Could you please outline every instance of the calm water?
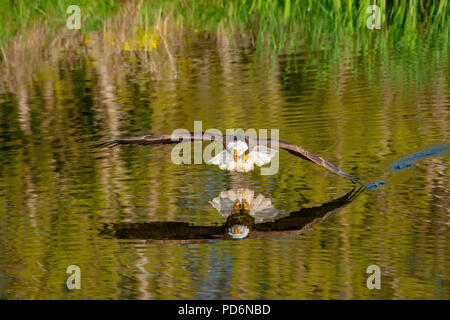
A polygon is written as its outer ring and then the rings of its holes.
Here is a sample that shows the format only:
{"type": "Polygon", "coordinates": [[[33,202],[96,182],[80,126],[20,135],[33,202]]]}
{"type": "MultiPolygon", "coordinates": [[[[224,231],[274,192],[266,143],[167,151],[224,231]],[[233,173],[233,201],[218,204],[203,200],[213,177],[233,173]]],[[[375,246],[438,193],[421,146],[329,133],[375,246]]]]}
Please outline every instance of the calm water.
{"type": "Polygon", "coordinates": [[[0,84],[0,298],[7,299],[348,299],[450,298],[449,199],[449,119],[450,91],[448,57],[441,57],[438,63],[414,65],[415,58],[393,50],[388,56],[375,53],[369,57],[349,50],[334,58],[325,52],[300,52],[294,56],[281,56],[277,61],[255,58],[254,54],[198,35],[183,45],[169,61],[157,64],[125,55],[119,58],[92,47],[69,54],[57,50],[30,71],[18,70],[17,77],[0,84]],[[171,146],[144,146],[103,149],[92,148],[93,143],[116,137],[169,133],[180,127],[193,131],[194,120],[202,120],[203,129],[254,128],[280,128],[280,139],[298,144],[328,160],[365,183],[379,186],[361,194],[352,202],[341,199],[355,187],[350,182],[281,150],[279,173],[261,177],[259,168],[249,174],[232,174],[204,164],[175,166],[170,159],[171,146]],[[273,206],[269,219],[255,218],[260,224],[247,239],[231,240],[222,235],[228,216],[213,206],[215,198],[241,190],[264,197],[273,206]],[[378,265],[381,270],[381,290],[369,290],[366,285],[368,265],[378,265]],[[68,290],[66,268],[77,264],[81,270],[81,290],[68,290]],[[280,232],[268,232],[271,221],[280,232]],[[411,63],[406,73],[398,66],[411,63]]]}

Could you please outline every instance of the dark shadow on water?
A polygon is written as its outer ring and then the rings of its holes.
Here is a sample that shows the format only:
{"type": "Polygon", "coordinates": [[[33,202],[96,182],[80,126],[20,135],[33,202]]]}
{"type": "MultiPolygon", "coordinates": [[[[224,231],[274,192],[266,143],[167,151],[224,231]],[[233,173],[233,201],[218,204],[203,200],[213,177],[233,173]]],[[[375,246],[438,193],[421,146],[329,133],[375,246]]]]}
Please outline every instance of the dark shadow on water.
{"type": "Polygon", "coordinates": [[[143,239],[150,243],[194,243],[220,239],[232,239],[276,237],[280,235],[294,233],[309,229],[314,225],[326,219],[352,202],[364,191],[363,187],[353,190],[341,197],[313,208],[304,208],[274,220],[278,213],[271,203],[270,199],[265,198],[260,195],[249,202],[236,194],[244,194],[233,190],[227,191],[210,202],[226,219],[226,223],[220,225],[202,226],[181,222],[175,222],[121,223],[106,225],[101,232],[102,235],[120,239],[143,239]],[[272,221],[267,221],[268,217],[272,221]]]}
{"type": "MultiPolygon", "coordinates": [[[[424,158],[434,156],[449,156],[445,151],[450,149],[450,146],[441,144],[439,144],[420,151],[407,156],[395,161],[392,165],[387,168],[394,172],[399,172],[411,167],[415,166],[414,162],[418,161],[424,158]]],[[[380,180],[367,184],[366,188],[371,191],[376,189],[383,185],[388,184],[384,179],[380,179],[380,180]]]]}
{"type": "Polygon", "coordinates": [[[388,183],[384,180],[382,179],[368,184],[367,183],[366,188],[371,191],[376,189],[381,186],[386,184],[388,183]]]}
{"type": "Polygon", "coordinates": [[[398,172],[408,168],[414,166],[414,162],[426,157],[444,155],[444,151],[450,149],[450,146],[444,145],[436,145],[431,147],[430,147],[421,151],[417,152],[402,158],[396,161],[390,166],[388,168],[394,172],[398,172]]]}

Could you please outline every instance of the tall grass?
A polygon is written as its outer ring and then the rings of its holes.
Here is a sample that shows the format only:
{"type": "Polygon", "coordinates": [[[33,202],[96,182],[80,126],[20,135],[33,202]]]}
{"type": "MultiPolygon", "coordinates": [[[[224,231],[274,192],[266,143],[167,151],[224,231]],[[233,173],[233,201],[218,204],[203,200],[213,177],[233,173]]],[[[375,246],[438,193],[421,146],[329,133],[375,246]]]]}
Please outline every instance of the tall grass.
{"type": "MultiPolygon", "coordinates": [[[[430,0],[426,1],[412,0],[314,0],[162,0],[144,1],[140,0],[118,1],[109,0],[99,1],[78,0],[77,4],[81,7],[82,33],[100,29],[108,19],[124,9],[125,4],[140,8],[141,24],[147,27],[154,24],[155,12],[162,11],[162,15],[175,21],[179,21],[193,29],[206,29],[213,33],[223,31],[240,46],[254,48],[258,54],[277,55],[281,53],[294,53],[303,48],[310,52],[318,50],[338,48],[349,44],[358,52],[383,48],[401,48],[409,50],[425,46],[436,46],[448,53],[450,28],[447,22],[450,12],[450,6],[447,0],[430,0]],[[381,30],[369,30],[366,25],[370,15],[366,12],[369,5],[377,4],[381,10],[381,30]]],[[[11,39],[26,41],[28,35],[37,36],[39,32],[30,32],[31,28],[42,30],[42,38],[46,38],[64,28],[67,17],[66,8],[74,2],[70,0],[52,1],[7,0],[0,11],[0,48],[3,53],[0,60],[6,59],[5,48],[11,39]]],[[[33,42],[45,41],[40,39],[33,42]]]]}
{"type": "Polygon", "coordinates": [[[98,29],[106,18],[117,12],[120,7],[119,2],[112,0],[93,1],[85,0],[78,0],[75,2],[71,0],[60,0],[56,1],[44,0],[3,0],[1,5],[0,16],[0,45],[4,45],[9,40],[21,34],[25,38],[27,33],[31,27],[41,27],[44,25],[50,30],[54,31],[64,26],[68,15],[66,11],[70,5],[75,4],[81,8],[81,17],[83,24],[83,29],[88,31],[98,29]]]}
{"type": "Polygon", "coordinates": [[[269,50],[273,52],[288,51],[295,51],[300,45],[307,45],[311,47],[321,47],[329,45],[334,45],[345,38],[357,39],[361,41],[386,41],[408,47],[414,47],[418,40],[445,40],[441,45],[448,45],[448,35],[450,30],[447,21],[450,14],[450,6],[447,1],[431,0],[427,1],[411,0],[407,1],[399,0],[394,1],[378,0],[321,0],[317,1],[307,0],[211,0],[193,1],[174,0],[170,1],[159,1],[147,5],[147,10],[154,10],[155,5],[161,7],[166,11],[172,11],[175,16],[180,16],[191,25],[197,28],[207,28],[213,30],[219,26],[224,26],[234,32],[238,32],[241,39],[248,41],[260,50],[269,50]],[[379,5],[382,16],[381,30],[369,30],[366,24],[370,15],[366,9],[373,4],[379,5]]]}

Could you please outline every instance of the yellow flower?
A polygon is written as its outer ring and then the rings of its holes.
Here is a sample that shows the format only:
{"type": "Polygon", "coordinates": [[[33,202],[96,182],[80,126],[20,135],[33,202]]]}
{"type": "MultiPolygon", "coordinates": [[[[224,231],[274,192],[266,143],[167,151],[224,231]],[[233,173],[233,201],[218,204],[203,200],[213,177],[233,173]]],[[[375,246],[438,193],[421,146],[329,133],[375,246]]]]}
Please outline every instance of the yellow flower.
{"type": "Polygon", "coordinates": [[[89,42],[90,44],[90,39],[89,35],[85,34],[84,39],[84,45],[87,46],[88,46],[89,42]]]}

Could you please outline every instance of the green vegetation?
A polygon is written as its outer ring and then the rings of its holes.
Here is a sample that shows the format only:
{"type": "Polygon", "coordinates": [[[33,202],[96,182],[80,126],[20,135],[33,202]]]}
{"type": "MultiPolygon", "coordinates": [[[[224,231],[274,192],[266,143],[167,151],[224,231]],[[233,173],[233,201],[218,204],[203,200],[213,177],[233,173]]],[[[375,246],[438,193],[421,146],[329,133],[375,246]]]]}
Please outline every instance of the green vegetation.
{"type": "MultiPolygon", "coordinates": [[[[276,52],[287,50],[293,53],[300,45],[305,45],[323,48],[336,45],[342,40],[348,38],[364,41],[388,41],[392,43],[414,46],[419,35],[428,40],[446,40],[441,45],[448,44],[449,27],[446,21],[450,15],[450,6],[447,1],[421,1],[417,0],[403,1],[375,1],[380,8],[382,30],[377,32],[369,32],[366,25],[369,15],[366,8],[374,4],[373,0],[352,1],[344,0],[323,0],[319,1],[293,0],[280,1],[276,0],[241,0],[227,1],[223,0],[185,1],[176,1],[162,1],[162,6],[166,11],[171,10],[197,28],[207,28],[213,30],[219,26],[239,31],[242,38],[246,38],[253,42],[257,48],[265,48],[269,47],[276,52]]],[[[153,4],[149,10],[155,9],[153,4]]]]}
{"type": "Polygon", "coordinates": [[[2,7],[0,11],[0,44],[4,45],[7,41],[18,35],[26,36],[29,28],[40,28],[44,26],[54,32],[59,28],[64,26],[68,15],[66,11],[69,6],[73,4],[80,6],[82,15],[83,30],[89,31],[98,29],[106,18],[117,12],[120,7],[119,2],[112,0],[93,1],[85,0],[79,0],[75,1],[67,0],[50,1],[46,0],[7,0],[2,2],[2,7]]]}
{"type": "MultiPolygon", "coordinates": [[[[369,45],[382,46],[386,43],[411,47],[415,47],[419,42],[428,44],[438,42],[443,47],[449,47],[449,27],[447,21],[450,14],[450,6],[447,1],[432,0],[428,1],[413,0],[409,1],[375,1],[381,10],[381,30],[370,31],[366,25],[368,17],[367,8],[375,2],[371,0],[352,1],[342,0],[324,0],[320,1],[302,0],[234,0],[230,1],[220,0],[185,1],[181,0],[133,1],[93,1],[81,0],[77,2],[82,11],[83,32],[88,32],[97,29],[124,6],[133,6],[137,7],[146,23],[151,22],[155,12],[161,9],[164,15],[170,15],[176,19],[181,18],[188,27],[207,29],[214,32],[220,28],[233,32],[244,45],[255,47],[260,51],[268,49],[270,53],[288,52],[293,53],[303,46],[313,49],[330,48],[341,45],[343,40],[351,40],[361,47],[369,45]]],[[[66,8],[74,2],[69,0],[55,1],[40,1],[10,0],[3,5],[0,14],[0,45],[4,46],[7,41],[18,35],[25,36],[29,28],[44,26],[54,32],[64,26],[67,17],[66,8]]]]}

